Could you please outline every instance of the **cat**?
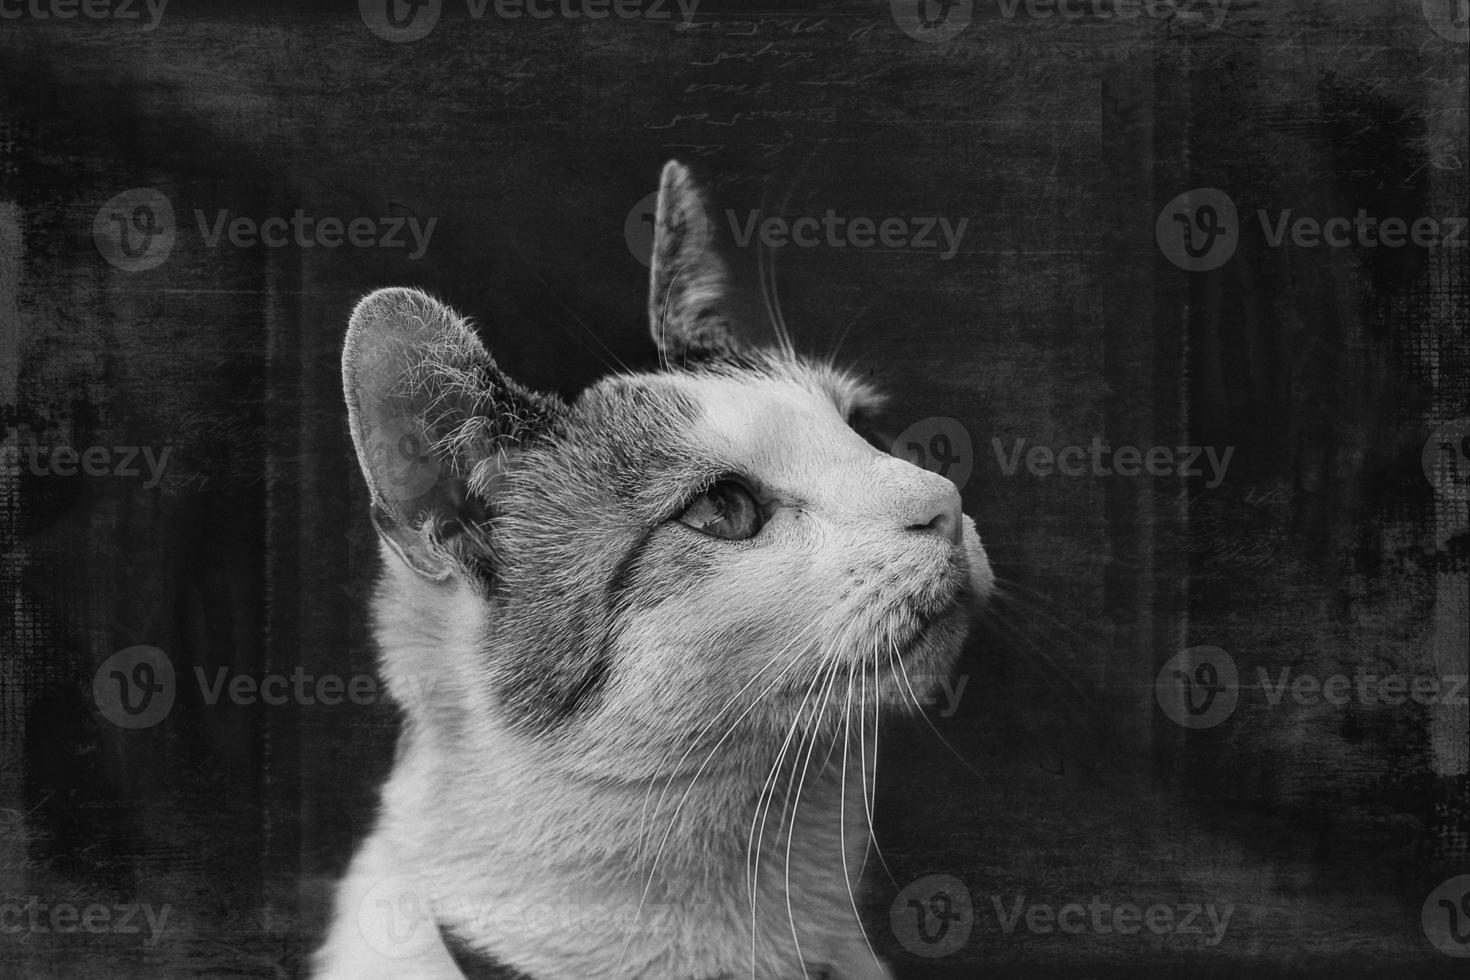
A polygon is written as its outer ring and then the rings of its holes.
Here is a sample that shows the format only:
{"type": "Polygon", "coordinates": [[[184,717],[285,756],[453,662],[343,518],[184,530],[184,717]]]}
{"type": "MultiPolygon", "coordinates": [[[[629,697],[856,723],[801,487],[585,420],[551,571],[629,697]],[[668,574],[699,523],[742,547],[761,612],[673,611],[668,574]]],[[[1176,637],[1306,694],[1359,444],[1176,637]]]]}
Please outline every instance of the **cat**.
{"type": "Polygon", "coordinates": [[[372,611],[386,685],[403,712],[403,732],[376,826],[347,869],[314,971],[321,980],[492,975],[544,980],[890,978],[861,924],[861,877],[869,846],[879,716],[916,703],[953,665],[973,614],[994,587],[987,556],[953,483],[882,451],[852,428],[875,414],[881,398],[865,380],[795,352],[788,337],[764,347],[734,312],[730,268],[713,241],[704,192],[684,165],[670,160],[661,176],[654,227],[648,316],[661,370],[609,375],[571,402],[523,387],[501,371],[461,316],[421,291],[397,287],[372,292],[352,311],[342,358],[349,427],[368,488],[384,564],[372,611]]]}

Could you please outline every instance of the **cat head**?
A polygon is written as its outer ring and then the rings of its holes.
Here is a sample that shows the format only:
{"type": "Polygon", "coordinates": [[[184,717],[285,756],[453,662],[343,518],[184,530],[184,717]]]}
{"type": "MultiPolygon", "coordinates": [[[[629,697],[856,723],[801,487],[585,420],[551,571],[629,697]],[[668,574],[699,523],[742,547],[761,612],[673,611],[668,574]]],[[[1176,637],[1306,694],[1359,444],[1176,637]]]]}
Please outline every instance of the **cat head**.
{"type": "Polygon", "coordinates": [[[974,604],[992,588],[986,554],[951,482],[877,449],[852,427],[876,411],[880,397],[861,379],[789,349],[756,347],[730,301],[730,274],[713,241],[702,195],[683,166],[672,161],[663,171],[656,215],[648,316],[663,370],[607,376],[572,401],[526,389],[504,374],[460,315],[416,289],[381,289],[361,301],[351,316],[343,363],[349,421],[386,562],[375,613],[388,683],[414,723],[453,738],[510,737],[586,773],[627,775],[668,765],[669,749],[740,728],[780,739],[795,724],[833,726],[849,711],[921,698],[956,658],[974,604]]]}

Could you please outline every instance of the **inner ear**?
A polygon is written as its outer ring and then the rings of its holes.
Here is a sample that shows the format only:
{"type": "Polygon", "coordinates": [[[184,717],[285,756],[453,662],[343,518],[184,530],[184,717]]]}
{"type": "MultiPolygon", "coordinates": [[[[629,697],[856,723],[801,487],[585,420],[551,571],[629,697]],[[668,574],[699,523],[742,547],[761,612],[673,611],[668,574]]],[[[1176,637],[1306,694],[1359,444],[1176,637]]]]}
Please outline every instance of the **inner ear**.
{"type": "Polygon", "coordinates": [[[653,338],[665,362],[677,365],[692,361],[731,356],[744,346],[737,337],[731,317],[731,277],[727,265],[716,249],[713,223],[704,195],[687,167],[671,159],[662,170],[655,219],[649,295],[649,321],[653,338]]]}
{"type": "Polygon", "coordinates": [[[351,434],[370,494],[373,522],[383,540],[411,568],[428,579],[443,580],[455,571],[478,571],[489,566],[490,548],[484,532],[493,509],[493,479],[513,450],[545,429],[564,408],[557,397],[528,391],[501,372],[468,324],[448,307],[416,289],[382,289],[360,301],[350,319],[343,355],[343,377],[351,434]]]}

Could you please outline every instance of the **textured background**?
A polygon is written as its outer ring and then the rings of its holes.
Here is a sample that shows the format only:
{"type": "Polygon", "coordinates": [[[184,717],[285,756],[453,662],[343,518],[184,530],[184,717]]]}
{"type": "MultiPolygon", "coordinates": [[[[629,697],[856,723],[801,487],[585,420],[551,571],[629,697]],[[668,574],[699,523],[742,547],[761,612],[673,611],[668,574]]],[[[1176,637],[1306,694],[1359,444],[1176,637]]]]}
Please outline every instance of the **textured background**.
{"type": "Polygon", "coordinates": [[[1420,454],[1439,426],[1467,416],[1466,234],[1457,248],[1272,247],[1255,215],[1465,217],[1467,144],[1465,15],[1436,0],[1231,3],[1219,27],[1204,3],[1124,20],[1102,1],[1077,20],[989,1],[954,6],[949,41],[915,39],[898,26],[905,0],[762,10],[708,0],[686,28],[654,19],[475,19],[455,0],[425,38],[400,44],[374,34],[355,3],[169,4],[152,30],[142,21],[40,18],[14,0],[0,3],[0,464],[99,446],[171,450],[163,480],[0,468],[0,902],[168,906],[162,935],[11,930],[0,916],[0,974],[42,977],[293,977],[320,933],[331,885],[371,817],[375,784],[390,763],[395,720],[388,705],[209,705],[193,672],[371,674],[363,610],[377,556],[340,403],[338,352],[350,304],[373,286],[420,285],[474,316],[498,361],[525,383],[571,394],[615,363],[650,364],[642,311],[646,276],[623,231],[667,157],[687,159],[736,214],[968,218],[957,255],[921,248],[738,248],[715,222],[754,296],[763,264],[801,345],[846,357],[894,393],[889,431],[941,416],[967,434],[965,498],[1006,584],[966,654],[959,710],[923,723],[885,731],[881,827],[888,872],[875,875],[870,932],[903,977],[1030,976],[1444,972],[1458,965],[1427,938],[1420,909],[1441,881],[1470,871],[1465,704],[1271,704],[1257,679],[1366,673],[1440,678],[1467,673],[1466,434],[1430,442],[1460,479],[1427,480],[1420,454]],[[1234,448],[1225,480],[1005,474],[994,444],[1088,445],[1098,435],[1113,445],[1234,448]],[[435,219],[428,249],[209,246],[196,218],[291,216],[435,219]],[[1233,907],[1225,937],[1004,929],[1015,903],[1058,906],[1094,899],[1112,904],[1233,907]],[[164,650],[178,674],[173,709],[156,725],[127,731],[98,710],[91,680],[108,656],[137,644],[164,650]],[[1175,195],[1218,187],[1239,211],[1232,256],[1215,270],[1186,272],[1163,256],[1154,223],[1175,195]],[[1243,685],[1233,714],[1208,728],[1171,722],[1154,680],[1171,656],[1202,645],[1228,654],[1243,685]],[[106,260],[93,235],[99,210],[130,188],[163,194],[178,220],[172,248],[155,268],[132,272],[106,260]],[[909,897],[972,901],[948,955],[905,927],[909,897]]]}

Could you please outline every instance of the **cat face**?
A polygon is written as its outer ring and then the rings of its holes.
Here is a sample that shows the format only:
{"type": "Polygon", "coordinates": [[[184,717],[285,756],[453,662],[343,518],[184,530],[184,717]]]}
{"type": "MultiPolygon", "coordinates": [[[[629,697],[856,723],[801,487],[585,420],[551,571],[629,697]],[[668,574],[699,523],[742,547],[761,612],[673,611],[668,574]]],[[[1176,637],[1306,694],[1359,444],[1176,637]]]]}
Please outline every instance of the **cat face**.
{"type": "Polygon", "coordinates": [[[778,740],[796,725],[833,731],[847,718],[924,696],[953,663],[975,602],[989,593],[992,579],[984,551],[952,483],[875,449],[850,424],[875,410],[880,399],[865,383],[825,364],[745,345],[728,312],[727,270],[706,239],[688,230],[703,219],[703,201],[683,167],[665,168],[657,219],[650,304],[652,332],[669,369],[607,378],[569,404],[524,390],[502,374],[461,319],[437,301],[411,290],[382,290],[363,301],[353,315],[344,362],[351,426],[373,497],[374,519],[392,559],[378,614],[389,673],[434,671],[451,679],[433,710],[417,720],[467,733],[489,724],[590,775],[661,774],[673,749],[739,732],[743,743],[778,740]]]}

